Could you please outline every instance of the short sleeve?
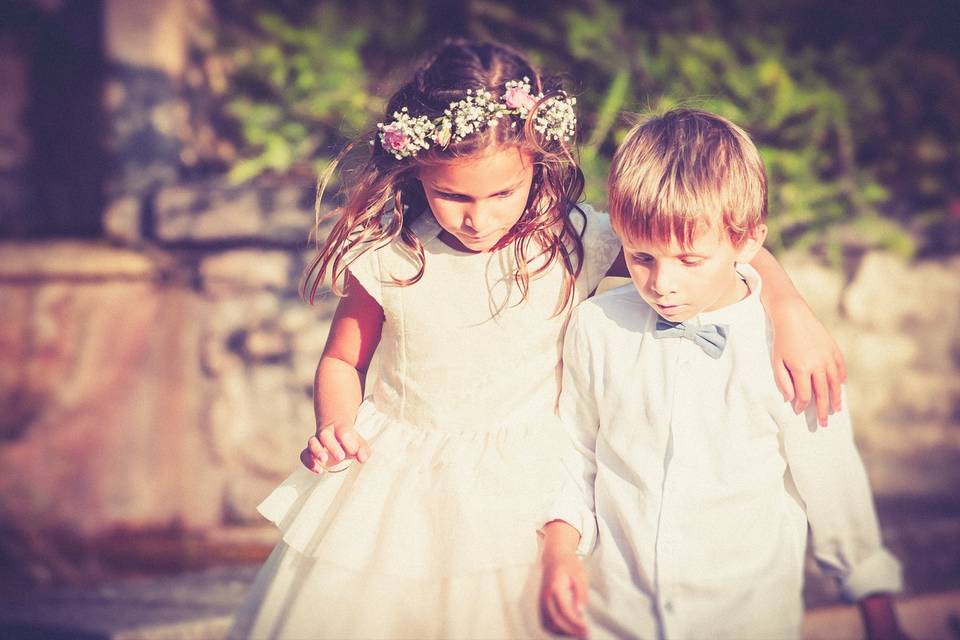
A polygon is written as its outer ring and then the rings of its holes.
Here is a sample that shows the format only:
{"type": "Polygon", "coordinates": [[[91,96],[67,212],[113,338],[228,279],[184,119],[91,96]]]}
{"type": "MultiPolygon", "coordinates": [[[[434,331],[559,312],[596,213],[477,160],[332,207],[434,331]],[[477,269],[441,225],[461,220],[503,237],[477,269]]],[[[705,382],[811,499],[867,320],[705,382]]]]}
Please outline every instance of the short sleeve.
{"type": "Polygon", "coordinates": [[[352,259],[348,257],[348,270],[359,282],[370,296],[374,298],[379,305],[383,307],[382,282],[380,263],[380,250],[373,248],[369,248],[352,259]]]}
{"type": "MultiPolygon", "coordinates": [[[[584,214],[583,223],[585,227],[583,231],[582,239],[584,250],[584,263],[577,280],[578,287],[587,292],[594,291],[613,263],[620,251],[621,245],[619,240],[613,231],[609,217],[606,213],[598,212],[589,205],[581,204],[576,207],[584,214]]],[[[578,225],[580,216],[572,211],[572,216],[578,225]]]]}

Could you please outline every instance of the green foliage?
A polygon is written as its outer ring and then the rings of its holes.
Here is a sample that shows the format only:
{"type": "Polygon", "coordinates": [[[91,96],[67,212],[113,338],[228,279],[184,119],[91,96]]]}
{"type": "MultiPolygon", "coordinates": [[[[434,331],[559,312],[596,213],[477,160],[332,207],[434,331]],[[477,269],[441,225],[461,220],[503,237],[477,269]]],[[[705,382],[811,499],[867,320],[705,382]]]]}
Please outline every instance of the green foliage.
{"type": "Polygon", "coordinates": [[[268,170],[281,173],[289,171],[299,164],[310,163],[316,169],[324,165],[333,146],[363,130],[383,107],[383,100],[370,94],[368,87],[369,81],[359,49],[367,41],[369,30],[348,19],[335,4],[325,4],[313,11],[304,25],[294,26],[279,14],[266,11],[258,13],[255,20],[260,31],[253,44],[236,50],[238,91],[228,105],[228,112],[240,122],[249,154],[231,168],[230,177],[237,182],[247,180],[268,170]]]}
{"type": "MultiPolygon", "coordinates": [[[[948,220],[946,210],[960,200],[960,163],[960,64],[945,51],[919,50],[912,40],[883,42],[858,22],[860,16],[824,2],[812,7],[790,0],[675,3],[650,7],[606,0],[539,0],[514,4],[489,0],[476,0],[460,7],[459,33],[502,40],[522,48],[547,68],[566,75],[576,96],[583,130],[580,155],[590,201],[602,206],[610,157],[631,123],[622,112],[658,112],[677,105],[697,106],[727,116],[751,133],[763,155],[770,177],[771,247],[806,248],[837,260],[846,247],[883,247],[908,255],[915,251],[918,237],[948,220]],[[847,18],[847,38],[813,42],[806,30],[823,19],[818,12],[847,18]],[[862,39],[870,48],[853,45],[862,39]]],[[[428,0],[403,4],[376,1],[361,8],[344,0],[328,0],[300,13],[257,12],[252,44],[237,50],[239,65],[230,112],[240,122],[247,155],[230,172],[239,181],[267,171],[284,172],[303,165],[317,166],[353,135],[371,126],[380,116],[389,87],[378,80],[388,77],[394,86],[407,72],[411,57],[435,43],[446,5],[428,0]]],[[[268,6],[252,0],[232,0],[248,6],[268,6]]]]}

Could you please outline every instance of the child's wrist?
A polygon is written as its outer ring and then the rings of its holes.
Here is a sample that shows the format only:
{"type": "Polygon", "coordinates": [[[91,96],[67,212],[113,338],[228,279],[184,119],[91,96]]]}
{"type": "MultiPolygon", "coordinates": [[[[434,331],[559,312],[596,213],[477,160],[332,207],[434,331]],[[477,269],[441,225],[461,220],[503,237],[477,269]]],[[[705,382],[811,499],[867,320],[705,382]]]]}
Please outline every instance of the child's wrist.
{"type": "Polygon", "coordinates": [[[543,528],[545,534],[544,545],[542,556],[545,563],[552,563],[576,557],[576,549],[579,542],[580,534],[572,525],[562,520],[555,520],[546,524],[543,528]]]}

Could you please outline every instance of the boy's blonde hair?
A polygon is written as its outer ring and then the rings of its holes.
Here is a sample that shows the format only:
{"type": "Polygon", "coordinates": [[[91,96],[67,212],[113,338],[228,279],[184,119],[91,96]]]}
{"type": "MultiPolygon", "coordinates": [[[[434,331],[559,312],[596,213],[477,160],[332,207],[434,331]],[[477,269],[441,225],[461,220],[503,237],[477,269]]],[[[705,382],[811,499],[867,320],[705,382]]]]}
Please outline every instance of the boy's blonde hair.
{"type": "Polygon", "coordinates": [[[681,246],[689,247],[700,230],[718,225],[728,234],[733,245],[739,247],[753,230],[764,222],[767,212],[767,185],[764,165],[754,144],[743,130],[725,118],[700,110],[681,108],[639,122],[633,126],[615,154],[608,179],[609,208],[613,228],[624,239],[669,243],[674,237],[681,246]]]}

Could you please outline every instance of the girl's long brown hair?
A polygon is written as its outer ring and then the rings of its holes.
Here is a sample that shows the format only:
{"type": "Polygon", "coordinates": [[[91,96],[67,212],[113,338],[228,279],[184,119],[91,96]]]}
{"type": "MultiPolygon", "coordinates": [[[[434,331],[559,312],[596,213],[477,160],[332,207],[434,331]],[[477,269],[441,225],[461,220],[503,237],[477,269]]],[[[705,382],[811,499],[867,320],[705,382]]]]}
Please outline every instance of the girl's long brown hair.
{"type": "MultiPolygon", "coordinates": [[[[581,236],[570,217],[583,191],[584,177],[569,147],[560,141],[546,139],[533,129],[533,112],[520,127],[499,126],[487,128],[443,149],[436,145],[399,161],[376,139],[355,183],[348,186],[343,205],[326,215],[321,214],[321,200],[338,167],[355,146],[369,139],[363,138],[350,145],[326,168],[317,186],[315,235],[324,219],[337,219],[321,248],[318,241],[318,253],[306,271],[300,293],[313,304],[319,288],[328,276],[334,293],[342,295],[341,282],[350,263],[364,253],[395,241],[413,258],[418,270],[410,279],[393,278],[393,284],[406,287],[418,281],[425,271],[425,258],[422,245],[410,226],[429,207],[416,171],[423,165],[449,162],[475,154],[493,146],[515,146],[532,154],[535,164],[533,181],[524,214],[497,246],[513,243],[517,267],[514,277],[525,299],[532,279],[543,273],[558,259],[566,273],[555,313],[559,313],[572,302],[574,283],[582,268],[584,251],[581,236]],[[532,272],[527,266],[541,254],[545,258],[532,272]]],[[[412,117],[439,118],[451,103],[465,98],[467,91],[489,91],[496,99],[503,95],[505,82],[529,78],[533,94],[543,93],[545,100],[563,91],[559,79],[540,75],[522,54],[501,44],[453,40],[444,43],[417,69],[412,80],[400,88],[389,101],[385,120],[405,106],[412,117]]]]}

